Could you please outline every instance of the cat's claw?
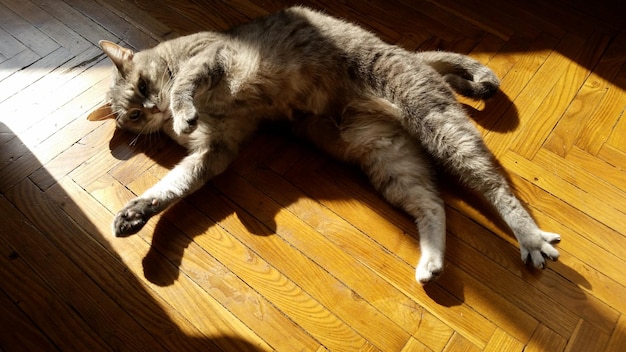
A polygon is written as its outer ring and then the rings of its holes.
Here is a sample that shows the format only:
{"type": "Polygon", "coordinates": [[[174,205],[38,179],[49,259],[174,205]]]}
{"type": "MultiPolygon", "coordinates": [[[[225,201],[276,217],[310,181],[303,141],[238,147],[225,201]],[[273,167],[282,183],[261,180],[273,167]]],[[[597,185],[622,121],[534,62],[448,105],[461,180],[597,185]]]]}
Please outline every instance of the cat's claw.
{"type": "Polygon", "coordinates": [[[418,282],[423,285],[436,280],[443,272],[444,264],[443,256],[439,257],[435,256],[431,257],[427,256],[423,256],[420,260],[416,269],[415,277],[418,282]]]}
{"type": "Polygon", "coordinates": [[[540,231],[539,234],[528,240],[523,243],[520,242],[521,257],[523,262],[527,264],[531,264],[538,269],[543,269],[546,267],[545,258],[555,261],[559,258],[560,254],[553,244],[560,242],[561,238],[560,235],[548,232],[540,231]]]}
{"type": "Polygon", "coordinates": [[[125,237],[136,233],[146,224],[150,217],[157,213],[158,201],[155,199],[148,199],[136,198],[128,203],[122,210],[118,212],[113,221],[113,233],[115,237],[125,237]]]}

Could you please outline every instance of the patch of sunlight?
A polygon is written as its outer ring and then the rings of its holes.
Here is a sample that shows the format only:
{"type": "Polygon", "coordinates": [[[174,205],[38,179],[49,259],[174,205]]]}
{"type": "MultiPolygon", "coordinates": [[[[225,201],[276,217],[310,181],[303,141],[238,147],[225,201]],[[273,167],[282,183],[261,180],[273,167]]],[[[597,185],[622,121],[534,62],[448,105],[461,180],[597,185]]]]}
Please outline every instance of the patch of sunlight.
{"type": "MultiPolygon", "coordinates": [[[[34,152],[41,143],[55,134],[67,130],[72,122],[78,119],[85,119],[89,112],[103,102],[111,79],[112,70],[108,60],[101,60],[88,67],[66,67],[62,66],[50,71],[25,68],[14,73],[0,82],[0,119],[5,126],[21,139],[26,146],[34,152]]],[[[42,162],[46,161],[46,157],[42,155],[42,162]]],[[[39,158],[39,153],[35,154],[39,158]]]]}

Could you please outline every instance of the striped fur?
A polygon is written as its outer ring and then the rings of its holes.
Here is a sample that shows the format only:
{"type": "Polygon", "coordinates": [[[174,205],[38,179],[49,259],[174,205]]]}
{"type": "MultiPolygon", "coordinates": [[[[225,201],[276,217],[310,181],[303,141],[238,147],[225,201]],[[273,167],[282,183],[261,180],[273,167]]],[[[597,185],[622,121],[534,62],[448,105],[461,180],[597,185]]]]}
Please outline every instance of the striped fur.
{"type": "Polygon", "coordinates": [[[442,165],[491,202],[519,240],[523,261],[530,259],[535,267],[544,267],[544,256],[555,260],[559,254],[551,243],[559,240],[559,236],[541,231],[513,193],[496,166],[481,137],[455,99],[453,91],[470,97],[485,99],[498,92],[499,81],[492,71],[467,56],[445,52],[411,52],[384,42],[371,33],[353,24],[301,7],[294,7],[222,33],[204,32],[164,42],[153,48],[135,53],[109,42],[100,44],[118,68],[118,74],[109,96],[118,126],[139,133],[163,131],[189,150],[189,155],[162,180],[119,212],[115,217],[113,230],[116,237],[131,234],[139,230],[150,217],[197,189],[214,176],[222,172],[236,156],[241,144],[251,135],[261,120],[283,119],[292,121],[296,132],[336,157],[360,165],[373,184],[389,202],[403,209],[415,218],[420,235],[421,257],[416,269],[416,279],[423,284],[440,276],[444,266],[445,234],[444,205],[437,192],[430,165],[433,161],[442,165]]]}

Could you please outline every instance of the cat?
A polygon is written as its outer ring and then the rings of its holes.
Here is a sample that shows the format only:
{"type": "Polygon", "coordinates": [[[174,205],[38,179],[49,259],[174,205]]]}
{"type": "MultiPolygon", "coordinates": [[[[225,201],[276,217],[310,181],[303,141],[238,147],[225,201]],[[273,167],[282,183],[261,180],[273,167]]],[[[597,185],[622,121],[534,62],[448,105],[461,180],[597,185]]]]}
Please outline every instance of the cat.
{"type": "MultiPolygon", "coordinates": [[[[542,231],[512,192],[477,130],[468,118],[453,92],[477,99],[487,99],[499,91],[499,80],[489,68],[464,55],[447,52],[411,52],[385,42],[361,27],[308,8],[296,6],[236,27],[226,32],[203,32],[165,41],[150,49],[137,52],[108,41],[100,41],[100,46],[116,67],[116,78],[108,94],[106,108],[110,109],[118,127],[139,134],[163,132],[188,150],[188,155],[159,182],[140,196],[130,201],[113,219],[114,236],[127,236],[140,230],[151,217],[198,189],[213,177],[223,172],[237,155],[241,146],[257,129],[261,121],[286,120],[292,122],[294,132],[337,158],[359,165],[386,200],[405,211],[415,219],[420,237],[421,256],[416,268],[415,279],[422,284],[435,280],[444,270],[445,232],[444,204],[435,186],[432,163],[440,164],[491,203],[515,235],[520,245],[522,260],[538,268],[545,268],[545,258],[556,260],[560,254],[553,244],[561,240],[559,235],[542,231]]],[[[90,120],[106,118],[107,114],[95,111],[90,120]]]]}

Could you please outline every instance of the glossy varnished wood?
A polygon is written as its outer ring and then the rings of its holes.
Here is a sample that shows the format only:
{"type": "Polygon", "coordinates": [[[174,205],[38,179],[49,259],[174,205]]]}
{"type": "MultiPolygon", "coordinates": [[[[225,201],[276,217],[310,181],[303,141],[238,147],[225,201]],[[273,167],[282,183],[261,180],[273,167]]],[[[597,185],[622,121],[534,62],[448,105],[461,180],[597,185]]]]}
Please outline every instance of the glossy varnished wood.
{"type": "Polygon", "coordinates": [[[468,54],[492,68],[502,80],[502,93],[485,103],[460,98],[519,195],[543,229],[562,234],[561,259],[541,272],[522,265],[514,238],[489,207],[444,174],[440,182],[447,213],[448,245],[445,274],[435,283],[422,287],[414,281],[414,266],[419,257],[419,237],[412,220],[380,199],[357,169],[338,163],[280,131],[264,131],[251,141],[228,171],[150,222],[137,236],[113,239],[109,231],[114,212],[163,177],[185,153],[163,137],[138,138],[115,130],[113,122],[86,122],[86,115],[102,103],[112,75],[111,64],[96,45],[99,39],[113,40],[140,50],[163,40],[202,30],[221,30],[297,3],[289,1],[236,1],[0,0],[0,349],[4,351],[43,350],[222,351],[352,351],[621,351],[626,345],[626,171],[626,36],[621,3],[572,1],[423,1],[309,1],[299,2],[362,25],[386,40],[412,50],[449,50],[468,54]]]}

